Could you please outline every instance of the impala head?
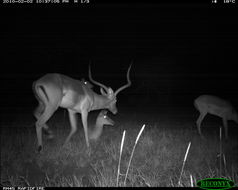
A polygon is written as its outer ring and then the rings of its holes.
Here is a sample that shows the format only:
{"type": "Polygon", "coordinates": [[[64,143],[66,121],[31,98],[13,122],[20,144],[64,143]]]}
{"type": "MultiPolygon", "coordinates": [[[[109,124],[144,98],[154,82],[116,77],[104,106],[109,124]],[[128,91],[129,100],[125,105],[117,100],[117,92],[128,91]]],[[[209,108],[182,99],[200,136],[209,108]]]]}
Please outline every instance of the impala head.
{"type": "Polygon", "coordinates": [[[97,118],[97,119],[96,123],[100,123],[104,125],[109,125],[113,126],[114,125],[114,121],[110,118],[107,116],[107,110],[102,110],[99,114],[97,118]]]}
{"type": "Polygon", "coordinates": [[[100,90],[102,95],[107,99],[107,103],[106,103],[104,108],[106,108],[112,112],[114,114],[118,113],[117,112],[116,101],[117,103],[117,97],[118,93],[127,88],[131,85],[131,82],[129,76],[130,71],[131,67],[131,64],[129,67],[127,71],[127,84],[122,86],[114,92],[112,88],[106,86],[92,79],[91,73],[91,69],[89,64],[89,78],[91,82],[101,87],[100,90]]]}
{"type": "Polygon", "coordinates": [[[100,89],[102,95],[106,97],[108,100],[106,106],[105,104],[105,108],[106,108],[112,112],[114,114],[118,113],[117,112],[117,108],[116,105],[117,99],[113,90],[109,87],[107,90],[107,91],[106,93],[102,87],[100,89]]]}

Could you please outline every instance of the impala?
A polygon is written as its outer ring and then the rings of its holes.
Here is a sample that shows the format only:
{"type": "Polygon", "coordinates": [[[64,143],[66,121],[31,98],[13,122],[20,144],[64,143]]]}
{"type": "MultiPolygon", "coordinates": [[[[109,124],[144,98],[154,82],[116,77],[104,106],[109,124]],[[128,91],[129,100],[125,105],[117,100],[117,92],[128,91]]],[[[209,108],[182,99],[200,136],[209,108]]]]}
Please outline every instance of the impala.
{"type": "Polygon", "coordinates": [[[114,125],[114,121],[110,118],[107,115],[107,110],[102,110],[97,117],[96,122],[94,128],[90,130],[89,128],[89,139],[92,140],[96,140],[94,141],[98,140],[98,139],[101,135],[103,130],[103,126],[106,125],[112,126],[114,125]]]}
{"type": "Polygon", "coordinates": [[[49,132],[48,127],[46,123],[58,108],[61,107],[67,109],[68,111],[71,128],[71,131],[66,139],[64,144],[68,143],[71,137],[77,130],[77,126],[76,113],[81,113],[81,118],[84,129],[86,144],[89,148],[88,130],[88,126],[87,121],[88,113],[93,110],[104,109],[110,110],[113,114],[117,113],[116,103],[118,93],[131,85],[131,82],[129,76],[131,65],[129,67],[127,71],[127,84],[122,86],[114,92],[111,88],[104,85],[94,80],[91,75],[91,69],[89,64],[89,78],[92,83],[100,86],[101,95],[94,92],[90,86],[91,85],[85,84],[84,80],[80,81],[61,74],[56,73],[52,74],[47,74],[33,83],[33,91],[37,100],[38,100],[39,104],[34,113],[37,120],[35,126],[36,124],[36,129],[38,144],[38,151],[42,151],[42,128],[49,132]]]}
{"type": "Polygon", "coordinates": [[[194,100],[194,105],[196,109],[200,112],[200,114],[196,122],[199,134],[202,135],[201,130],[201,123],[206,115],[208,113],[222,118],[225,131],[225,137],[228,138],[228,127],[227,122],[228,120],[232,120],[238,123],[238,115],[237,113],[231,104],[231,103],[218,97],[210,95],[202,95],[200,96],[194,100]]]}

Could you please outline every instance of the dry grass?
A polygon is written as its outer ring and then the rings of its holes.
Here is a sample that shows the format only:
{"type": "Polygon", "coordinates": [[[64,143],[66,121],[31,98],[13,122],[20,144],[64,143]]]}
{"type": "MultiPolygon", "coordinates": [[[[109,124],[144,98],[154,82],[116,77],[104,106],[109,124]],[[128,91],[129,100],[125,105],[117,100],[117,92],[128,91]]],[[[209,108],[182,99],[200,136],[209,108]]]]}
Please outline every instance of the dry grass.
{"type": "Polygon", "coordinates": [[[219,138],[212,133],[207,135],[206,139],[201,139],[197,134],[196,128],[193,123],[182,123],[178,124],[168,123],[162,121],[154,122],[147,122],[144,130],[136,146],[135,141],[142,125],[143,121],[132,122],[128,117],[125,121],[121,120],[113,127],[106,127],[99,141],[95,142],[91,142],[91,148],[87,150],[83,130],[80,124],[78,132],[73,137],[68,145],[63,148],[62,145],[69,131],[68,121],[64,122],[54,120],[50,121],[50,125],[55,135],[55,139],[51,140],[43,139],[44,147],[42,154],[36,153],[36,135],[33,126],[20,121],[2,126],[1,127],[1,186],[45,186],[68,187],[75,186],[79,187],[90,186],[104,187],[115,186],[124,186],[124,180],[127,172],[125,184],[129,187],[139,187],[143,186],[147,187],[196,186],[196,181],[209,177],[224,177],[233,180],[237,187],[238,179],[237,150],[238,142],[236,138],[229,139],[229,142],[223,142],[222,150],[226,160],[226,165],[224,170],[220,171],[220,158],[216,156],[220,153],[219,138]],[[120,149],[122,134],[125,129],[126,133],[120,163],[120,175],[118,178],[118,164],[120,156],[120,149]],[[189,141],[191,144],[186,160],[184,159],[189,141]],[[127,165],[131,159],[130,166],[127,165]]]}

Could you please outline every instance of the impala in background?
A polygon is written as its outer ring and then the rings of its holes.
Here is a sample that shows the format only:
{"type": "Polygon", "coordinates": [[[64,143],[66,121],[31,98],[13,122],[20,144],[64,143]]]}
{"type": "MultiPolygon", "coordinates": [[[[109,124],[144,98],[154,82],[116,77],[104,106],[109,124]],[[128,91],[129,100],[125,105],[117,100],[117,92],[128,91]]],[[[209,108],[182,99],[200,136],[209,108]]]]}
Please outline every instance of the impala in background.
{"type": "Polygon", "coordinates": [[[228,126],[227,122],[228,120],[232,120],[236,122],[238,125],[238,115],[237,113],[231,104],[231,103],[218,97],[210,95],[202,95],[200,96],[194,100],[194,105],[196,109],[200,112],[200,114],[196,122],[199,134],[202,135],[201,130],[201,123],[206,115],[208,113],[222,118],[225,131],[225,137],[228,138],[228,126]]]}
{"type": "Polygon", "coordinates": [[[68,110],[71,127],[71,130],[64,144],[68,143],[72,135],[76,132],[77,128],[77,124],[76,113],[81,113],[81,117],[84,129],[85,136],[86,142],[87,147],[89,147],[88,130],[88,122],[87,124],[88,113],[93,110],[106,109],[110,110],[113,114],[117,113],[116,103],[118,93],[131,85],[131,82],[129,76],[131,65],[129,67],[127,71],[127,84],[122,86],[114,92],[111,88],[104,85],[94,80],[91,75],[91,69],[89,64],[89,78],[92,83],[96,85],[100,86],[101,96],[93,91],[91,85],[86,84],[84,80],[80,81],[61,74],[56,73],[52,74],[47,74],[33,83],[33,91],[37,100],[38,100],[39,104],[34,113],[37,120],[36,123],[36,130],[38,142],[38,151],[42,151],[42,128],[48,130],[48,126],[46,123],[58,108],[59,107],[65,108],[68,110]]]}

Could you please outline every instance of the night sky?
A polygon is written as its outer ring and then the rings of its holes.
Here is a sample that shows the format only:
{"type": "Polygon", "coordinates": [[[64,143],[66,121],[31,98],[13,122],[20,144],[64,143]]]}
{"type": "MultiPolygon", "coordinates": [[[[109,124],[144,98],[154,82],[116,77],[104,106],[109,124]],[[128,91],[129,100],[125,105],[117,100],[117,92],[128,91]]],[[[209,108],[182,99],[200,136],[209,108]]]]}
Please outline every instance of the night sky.
{"type": "MultiPolygon", "coordinates": [[[[188,108],[196,112],[193,106],[193,99],[202,94],[213,94],[229,100],[238,108],[238,78],[237,71],[238,58],[237,54],[238,34],[236,27],[238,11],[234,5],[215,5],[209,2],[202,4],[185,4],[146,3],[112,4],[94,3],[77,6],[34,6],[30,7],[18,6],[8,6],[2,9],[1,46],[1,73],[0,77],[2,82],[1,94],[4,98],[0,100],[3,113],[30,113],[36,107],[37,102],[32,92],[32,82],[48,73],[61,73],[77,79],[84,78],[88,80],[88,66],[91,61],[92,74],[94,79],[101,82],[115,90],[126,83],[126,70],[132,62],[131,75],[132,86],[118,94],[118,107],[141,112],[157,108],[160,113],[163,109],[176,107],[182,110],[188,108]]],[[[99,93],[99,87],[94,87],[95,91],[99,93]]]]}

